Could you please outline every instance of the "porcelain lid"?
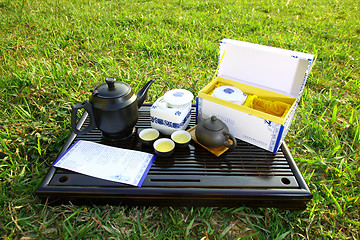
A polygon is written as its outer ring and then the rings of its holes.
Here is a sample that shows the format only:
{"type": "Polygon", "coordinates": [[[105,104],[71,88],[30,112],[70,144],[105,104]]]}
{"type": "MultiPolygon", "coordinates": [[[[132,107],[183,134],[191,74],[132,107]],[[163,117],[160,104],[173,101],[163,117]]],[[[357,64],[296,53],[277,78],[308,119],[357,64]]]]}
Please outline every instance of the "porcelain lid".
{"type": "Polygon", "coordinates": [[[247,96],[238,88],[233,86],[225,85],[226,86],[221,86],[216,88],[213,93],[214,96],[221,99],[232,102],[241,102],[245,100],[247,96]]]}
{"type": "Polygon", "coordinates": [[[171,105],[176,106],[178,106],[190,103],[193,99],[193,95],[190,91],[183,89],[174,89],[165,93],[165,94],[163,97],[164,101],[171,105]]]}

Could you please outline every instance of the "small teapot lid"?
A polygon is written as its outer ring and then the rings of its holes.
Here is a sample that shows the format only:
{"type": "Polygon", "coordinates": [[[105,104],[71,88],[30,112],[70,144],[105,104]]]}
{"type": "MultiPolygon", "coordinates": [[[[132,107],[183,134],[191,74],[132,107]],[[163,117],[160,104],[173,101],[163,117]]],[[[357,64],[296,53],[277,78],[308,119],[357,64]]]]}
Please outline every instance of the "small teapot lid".
{"type": "Polygon", "coordinates": [[[96,87],[96,89],[92,91],[93,96],[95,96],[99,98],[118,98],[123,97],[131,93],[131,89],[130,87],[127,83],[118,81],[118,83],[114,77],[108,77],[104,80],[107,82],[96,87]]]}
{"type": "Polygon", "coordinates": [[[207,129],[208,130],[215,131],[219,131],[223,129],[226,125],[219,119],[215,116],[211,116],[210,118],[203,120],[203,127],[207,129]]]}

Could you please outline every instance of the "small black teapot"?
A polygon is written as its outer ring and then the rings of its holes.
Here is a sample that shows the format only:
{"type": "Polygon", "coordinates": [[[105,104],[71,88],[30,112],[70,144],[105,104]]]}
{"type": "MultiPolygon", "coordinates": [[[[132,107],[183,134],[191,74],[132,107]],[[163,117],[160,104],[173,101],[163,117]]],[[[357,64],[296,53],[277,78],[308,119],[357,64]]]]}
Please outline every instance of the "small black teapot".
{"type": "Polygon", "coordinates": [[[237,144],[236,138],[231,134],[230,135],[229,130],[225,123],[223,122],[215,116],[211,116],[211,117],[205,120],[200,114],[198,117],[198,124],[195,131],[195,135],[198,141],[202,144],[207,147],[216,147],[225,146],[231,149],[235,148],[237,144]],[[229,137],[233,142],[231,145],[228,141],[229,137]]]}
{"type": "Polygon", "coordinates": [[[97,127],[99,128],[106,139],[113,140],[120,140],[126,138],[131,135],[138,119],[138,108],[140,108],[146,97],[149,88],[154,81],[150,80],[142,89],[139,93],[135,94],[127,83],[118,81],[113,77],[109,77],[105,79],[106,83],[101,84],[91,91],[92,93],[89,99],[82,103],[72,105],[72,113],[71,120],[73,132],[77,134],[84,134],[97,127]],[[90,117],[90,123],[88,126],[81,130],[77,128],[77,111],[83,107],[90,117]]]}

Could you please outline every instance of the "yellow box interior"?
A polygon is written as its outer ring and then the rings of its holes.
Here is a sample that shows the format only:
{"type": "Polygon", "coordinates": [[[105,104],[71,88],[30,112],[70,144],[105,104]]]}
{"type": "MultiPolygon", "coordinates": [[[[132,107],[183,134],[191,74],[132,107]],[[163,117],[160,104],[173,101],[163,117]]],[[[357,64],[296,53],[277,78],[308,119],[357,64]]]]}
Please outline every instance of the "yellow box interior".
{"type": "Polygon", "coordinates": [[[292,111],[296,102],[296,98],[291,97],[252,86],[220,77],[217,77],[212,81],[199,92],[199,97],[240,111],[274,122],[281,124],[284,124],[289,115],[292,111]],[[246,94],[250,95],[254,94],[261,98],[268,100],[275,101],[280,101],[291,105],[291,107],[285,116],[281,117],[275,116],[270,114],[237,104],[211,96],[209,93],[211,93],[219,83],[225,85],[230,85],[238,88],[246,94]]]}

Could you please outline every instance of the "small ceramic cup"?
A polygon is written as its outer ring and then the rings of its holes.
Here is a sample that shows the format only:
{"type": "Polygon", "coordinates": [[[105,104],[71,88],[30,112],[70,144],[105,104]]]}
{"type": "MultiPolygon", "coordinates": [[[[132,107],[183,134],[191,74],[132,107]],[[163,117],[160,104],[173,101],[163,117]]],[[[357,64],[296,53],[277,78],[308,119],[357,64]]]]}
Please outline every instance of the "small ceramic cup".
{"type": "Polygon", "coordinates": [[[188,132],[184,130],[176,130],[178,131],[174,131],[171,135],[171,139],[174,141],[177,148],[186,148],[188,145],[191,139],[191,134],[188,132]]]}
{"type": "Polygon", "coordinates": [[[160,157],[166,157],[170,156],[174,152],[175,144],[171,139],[165,138],[159,138],[161,139],[156,140],[153,145],[156,155],[160,157]]]}
{"type": "Polygon", "coordinates": [[[140,131],[139,136],[141,144],[147,146],[151,146],[160,135],[159,131],[155,129],[151,128],[146,128],[148,129],[142,129],[144,130],[140,131]]]}

